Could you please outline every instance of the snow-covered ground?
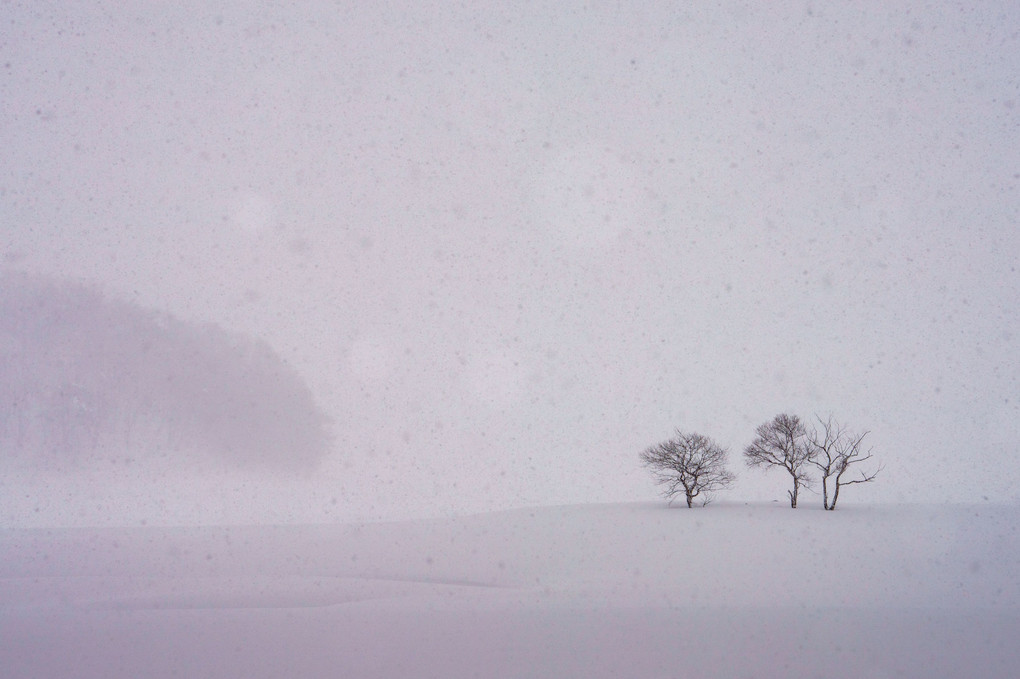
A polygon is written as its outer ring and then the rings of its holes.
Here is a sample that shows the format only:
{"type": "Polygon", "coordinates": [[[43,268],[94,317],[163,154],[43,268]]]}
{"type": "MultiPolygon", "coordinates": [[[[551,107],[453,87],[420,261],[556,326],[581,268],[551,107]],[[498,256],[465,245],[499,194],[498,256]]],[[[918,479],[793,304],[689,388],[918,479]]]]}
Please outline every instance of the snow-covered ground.
{"type": "Polygon", "coordinates": [[[63,529],[0,532],[0,674],[5,677],[189,678],[330,677],[869,677],[1020,677],[1020,507],[996,505],[842,507],[833,513],[807,506],[795,511],[778,504],[720,504],[691,510],[646,504],[596,505],[536,508],[450,519],[337,526],[63,529]]]}

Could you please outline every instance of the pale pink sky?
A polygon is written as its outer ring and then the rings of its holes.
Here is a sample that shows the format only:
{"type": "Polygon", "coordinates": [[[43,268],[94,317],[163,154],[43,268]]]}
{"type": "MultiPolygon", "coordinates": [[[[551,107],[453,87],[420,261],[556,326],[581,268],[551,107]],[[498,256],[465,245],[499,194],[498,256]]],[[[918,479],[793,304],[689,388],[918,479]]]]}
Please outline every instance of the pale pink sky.
{"type": "Polygon", "coordinates": [[[336,453],[300,478],[212,475],[185,469],[141,469],[127,477],[98,466],[82,478],[6,478],[0,497],[0,522],[19,522],[40,506],[43,521],[301,520],[430,514],[530,504],[654,498],[655,488],[639,464],[638,451],[683,425],[730,445],[741,479],[729,499],[782,499],[784,480],[744,469],[738,455],[757,425],[781,411],[832,413],[866,430],[886,470],[875,485],[854,488],[845,501],[1017,499],[1020,416],[1017,360],[1020,14],[1014,4],[813,7],[803,3],[728,3],[686,10],[635,3],[608,10],[564,3],[376,4],[104,3],[6,3],[0,11],[0,251],[6,268],[84,280],[119,298],[263,338],[302,373],[337,429],[336,453]]]}

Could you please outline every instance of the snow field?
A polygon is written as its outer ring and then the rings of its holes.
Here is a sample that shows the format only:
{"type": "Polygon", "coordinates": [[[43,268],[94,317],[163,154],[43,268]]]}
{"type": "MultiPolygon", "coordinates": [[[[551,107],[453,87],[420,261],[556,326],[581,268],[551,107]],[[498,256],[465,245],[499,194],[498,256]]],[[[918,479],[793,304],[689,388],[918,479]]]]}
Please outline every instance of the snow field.
{"type": "Polygon", "coordinates": [[[847,506],[834,512],[774,505],[721,504],[693,510],[641,504],[535,508],[449,519],[353,525],[30,530],[0,532],[0,662],[5,677],[518,677],[615,677],[743,676],[752,677],[1015,676],[1020,666],[1020,563],[1017,506],[847,506]]]}

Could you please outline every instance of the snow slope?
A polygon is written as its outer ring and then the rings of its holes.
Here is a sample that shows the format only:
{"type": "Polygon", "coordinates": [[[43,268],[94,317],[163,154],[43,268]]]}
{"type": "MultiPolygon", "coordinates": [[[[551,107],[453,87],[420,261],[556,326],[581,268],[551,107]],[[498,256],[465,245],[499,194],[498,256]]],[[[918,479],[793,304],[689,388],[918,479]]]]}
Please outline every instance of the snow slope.
{"type": "Polygon", "coordinates": [[[441,520],[333,526],[69,529],[0,532],[0,665],[4,677],[664,677],[697,676],[771,677],[1016,676],[1020,673],[1020,508],[1013,506],[847,506],[834,512],[769,505],[720,504],[694,510],[639,504],[535,508],[441,520]]]}

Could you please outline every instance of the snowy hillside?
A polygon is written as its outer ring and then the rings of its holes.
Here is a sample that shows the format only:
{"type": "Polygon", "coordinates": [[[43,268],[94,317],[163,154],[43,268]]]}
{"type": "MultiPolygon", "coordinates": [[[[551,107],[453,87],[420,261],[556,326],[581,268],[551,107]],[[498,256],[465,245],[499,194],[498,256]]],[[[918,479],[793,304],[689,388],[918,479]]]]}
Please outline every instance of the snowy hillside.
{"type": "Polygon", "coordinates": [[[1016,506],[848,506],[835,512],[761,504],[722,504],[694,510],[628,503],[540,508],[440,520],[339,526],[64,529],[0,532],[0,662],[5,677],[659,677],[706,676],[769,677],[1016,676],[1020,663],[1020,539],[1016,506]]]}

